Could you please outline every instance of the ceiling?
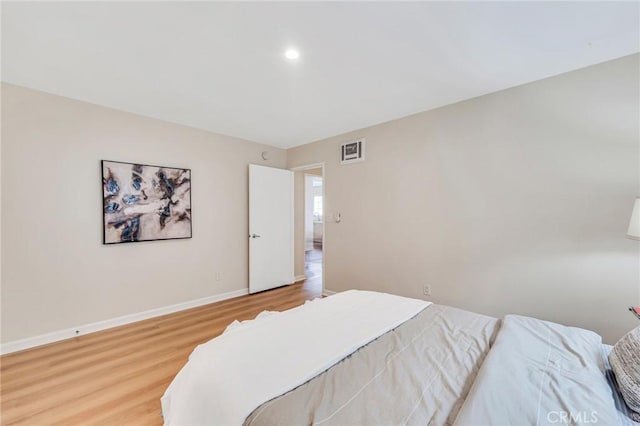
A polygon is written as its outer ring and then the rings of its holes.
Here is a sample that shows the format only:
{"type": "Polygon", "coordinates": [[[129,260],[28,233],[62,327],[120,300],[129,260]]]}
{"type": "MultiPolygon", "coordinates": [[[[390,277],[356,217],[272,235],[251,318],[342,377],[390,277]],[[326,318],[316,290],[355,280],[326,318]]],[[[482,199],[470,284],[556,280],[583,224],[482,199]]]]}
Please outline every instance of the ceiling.
{"type": "Polygon", "coordinates": [[[288,148],[608,60],[640,51],[640,2],[262,2],[2,2],[2,81],[144,115],[284,148],[288,148]],[[295,46],[301,53],[297,63],[284,59],[284,50],[295,46]]]}

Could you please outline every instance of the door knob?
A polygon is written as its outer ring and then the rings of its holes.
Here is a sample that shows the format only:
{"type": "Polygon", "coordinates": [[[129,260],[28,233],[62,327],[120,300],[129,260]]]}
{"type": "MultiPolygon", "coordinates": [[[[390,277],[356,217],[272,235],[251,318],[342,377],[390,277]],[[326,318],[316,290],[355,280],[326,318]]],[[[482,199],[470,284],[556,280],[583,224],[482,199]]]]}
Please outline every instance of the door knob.
{"type": "Polygon", "coordinates": [[[260,238],[260,235],[258,235],[254,233],[255,234],[250,234],[249,237],[254,239],[256,238],[260,238]]]}

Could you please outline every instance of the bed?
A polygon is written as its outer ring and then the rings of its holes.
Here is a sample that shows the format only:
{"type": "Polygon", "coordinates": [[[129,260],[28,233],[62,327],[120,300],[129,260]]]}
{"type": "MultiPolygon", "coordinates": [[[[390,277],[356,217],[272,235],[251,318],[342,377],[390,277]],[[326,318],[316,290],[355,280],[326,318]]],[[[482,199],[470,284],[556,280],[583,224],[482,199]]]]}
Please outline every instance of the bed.
{"type": "Polygon", "coordinates": [[[299,425],[306,424],[339,425],[450,425],[567,424],[634,425],[623,399],[618,395],[615,379],[608,364],[609,347],[602,345],[600,337],[592,332],[519,316],[506,316],[502,320],[420,300],[373,292],[352,290],[314,301],[285,312],[265,312],[253,320],[233,324],[220,336],[196,348],[162,397],[163,418],[166,425],[299,425]]]}

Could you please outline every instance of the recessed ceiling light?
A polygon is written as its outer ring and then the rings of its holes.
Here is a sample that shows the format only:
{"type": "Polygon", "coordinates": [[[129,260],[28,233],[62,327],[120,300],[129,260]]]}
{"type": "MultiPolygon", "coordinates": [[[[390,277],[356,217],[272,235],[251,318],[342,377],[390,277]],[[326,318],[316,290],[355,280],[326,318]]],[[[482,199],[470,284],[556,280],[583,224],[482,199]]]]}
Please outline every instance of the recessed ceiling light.
{"type": "Polygon", "coordinates": [[[298,59],[300,55],[298,51],[298,50],[292,48],[285,50],[285,57],[290,60],[296,60],[298,59]]]}

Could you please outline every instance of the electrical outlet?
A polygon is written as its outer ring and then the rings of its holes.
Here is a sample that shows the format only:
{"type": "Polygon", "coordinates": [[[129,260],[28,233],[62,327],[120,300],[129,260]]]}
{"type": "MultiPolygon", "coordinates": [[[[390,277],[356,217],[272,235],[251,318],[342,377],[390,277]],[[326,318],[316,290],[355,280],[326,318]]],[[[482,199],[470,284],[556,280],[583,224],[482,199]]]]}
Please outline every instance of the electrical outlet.
{"type": "Polygon", "coordinates": [[[216,281],[221,281],[223,277],[223,273],[221,272],[216,272],[216,281]]]}
{"type": "Polygon", "coordinates": [[[423,288],[423,294],[427,296],[431,296],[431,286],[426,284],[425,284],[423,288]]]}

